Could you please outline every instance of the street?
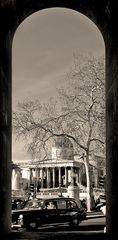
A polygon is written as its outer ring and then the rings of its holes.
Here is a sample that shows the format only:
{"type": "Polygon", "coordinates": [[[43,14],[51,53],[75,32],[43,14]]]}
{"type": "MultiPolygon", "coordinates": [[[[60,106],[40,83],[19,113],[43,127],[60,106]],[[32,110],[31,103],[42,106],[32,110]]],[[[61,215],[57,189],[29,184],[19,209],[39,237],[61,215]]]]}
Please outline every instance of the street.
{"type": "Polygon", "coordinates": [[[44,227],[40,227],[39,226],[38,231],[46,231],[46,232],[50,231],[54,232],[59,231],[66,231],[71,232],[76,231],[80,232],[79,231],[83,232],[82,231],[86,232],[84,231],[99,231],[103,232],[104,231],[105,221],[105,217],[101,218],[97,218],[91,219],[86,220],[79,224],[79,226],[75,227],[71,227],[65,224],[65,225],[60,224],[58,225],[57,225],[53,226],[55,225],[44,227]]]}
{"type": "MultiPolygon", "coordinates": [[[[97,216],[92,214],[87,217],[89,218],[78,225],[80,226],[72,227],[68,226],[70,225],[64,224],[58,224],[58,225],[56,224],[44,226],[39,227],[37,230],[39,232],[82,232],[80,233],[84,232],[84,233],[89,231],[90,232],[102,232],[104,231],[105,223],[105,217],[101,215],[99,216],[101,217],[94,217],[97,216]]],[[[19,232],[25,232],[26,230],[22,228],[14,228],[13,231],[17,232],[21,231],[19,232]]]]}

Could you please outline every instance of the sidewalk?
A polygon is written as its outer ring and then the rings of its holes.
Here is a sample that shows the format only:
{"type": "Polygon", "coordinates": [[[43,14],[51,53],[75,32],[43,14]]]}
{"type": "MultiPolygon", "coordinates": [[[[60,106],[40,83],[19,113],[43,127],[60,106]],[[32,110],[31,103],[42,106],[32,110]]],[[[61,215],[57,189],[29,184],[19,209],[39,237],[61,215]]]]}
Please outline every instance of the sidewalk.
{"type": "Polygon", "coordinates": [[[91,211],[93,212],[87,212],[87,219],[97,218],[101,218],[107,216],[105,215],[100,211],[101,212],[95,212],[91,211]]]}

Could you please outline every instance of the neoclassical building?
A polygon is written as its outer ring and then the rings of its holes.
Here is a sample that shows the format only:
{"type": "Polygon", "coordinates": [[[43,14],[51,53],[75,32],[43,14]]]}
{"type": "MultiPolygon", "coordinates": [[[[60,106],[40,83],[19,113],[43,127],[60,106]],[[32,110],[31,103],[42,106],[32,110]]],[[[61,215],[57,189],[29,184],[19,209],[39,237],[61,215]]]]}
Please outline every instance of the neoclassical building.
{"type": "MultiPolygon", "coordinates": [[[[25,189],[23,190],[30,189],[30,185],[32,182],[35,186],[37,194],[46,194],[50,193],[54,194],[59,193],[60,189],[67,193],[67,189],[70,184],[75,184],[71,182],[75,180],[76,178],[76,183],[78,183],[80,193],[81,192],[86,191],[86,179],[85,168],[83,162],[82,156],[74,156],[74,150],[72,142],[67,138],[63,137],[58,137],[54,142],[51,153],[51,158],[42,160],[37,159],[31,160],[20,160],[14,163],[16,163],[16,173],[14,169],[12,171],[12,190],[25,189]]],[[[100,170],[95,164],[91,163],[91,169],[93,177],[93,186],[97,188],[98,187],[99,177],[99,170],[100,170]]]]}

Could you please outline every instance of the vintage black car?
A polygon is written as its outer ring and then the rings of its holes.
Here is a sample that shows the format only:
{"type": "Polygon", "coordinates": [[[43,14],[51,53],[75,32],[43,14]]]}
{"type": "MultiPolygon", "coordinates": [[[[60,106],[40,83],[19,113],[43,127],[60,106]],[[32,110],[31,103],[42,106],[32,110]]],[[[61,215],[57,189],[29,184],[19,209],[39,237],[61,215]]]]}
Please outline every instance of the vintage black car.
{"type": "Polygon", "coordinates": [[[17,210],[12,210],[12,222],[16,224],[20,222],[21,226],[25,228],[26,228],[27,231],[32,231],[38,229],[39,226],[42,226],[50,224],[58,224],[67,223],[71,225],[71,226],[75,226],[79,225],[80,222],[86,219],[86,211],[81,205],[80,201],[78,201],[73,198],[57,197],[57,198],[37,199],[29,200],[26,204],[23,209],[17,210]]]}

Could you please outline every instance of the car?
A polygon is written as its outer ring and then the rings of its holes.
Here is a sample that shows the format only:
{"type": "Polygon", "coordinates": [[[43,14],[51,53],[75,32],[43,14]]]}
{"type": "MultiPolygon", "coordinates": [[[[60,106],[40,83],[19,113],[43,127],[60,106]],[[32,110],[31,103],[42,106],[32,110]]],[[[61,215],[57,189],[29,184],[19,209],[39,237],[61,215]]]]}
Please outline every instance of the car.
{"type": "MultiPolygon", "coordinates": [[[[106,205],[105,205],[100,208],[100,209],[104,215],[105,217],[106,215],[106,205]]],[[[106,233],[106,225],[104,228],[104,233],[106,233]]]]}
{"type": "Polygon", "coordinates": [[[12,210],[12,222],[15,222],[15,224],[21,224],[21,227],[25,228],[28,231],[34,231],[38,229],[38,227],[47,225],[52,224],[50,225],[57,224],[63,224],[67,223],[71,226],[78,226],[81,221],[86,220],[86,209],[85,209],[81,206],[81,202],[76,200],[73,198],[58,197],[56,198],[36,199],[29,200],[25,205],[23,209],[17,210],[12,210]]]}
{"type": "Polygon", "coordinates": [[[100,210],[101,210],[104,215],[106,216],[106,205],[102,205],[104,206],[101,206],[100,210]]]}
{"type": "Polygon", "coordinates": [[[21,209],[24,207],[25,200],[20,199],[16,198],[18,199],[12,199],[12,210],[21,209]]]}

